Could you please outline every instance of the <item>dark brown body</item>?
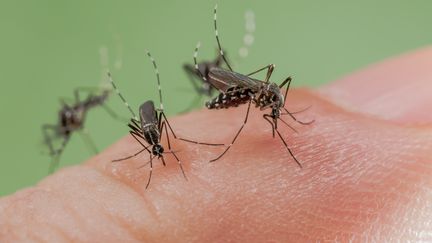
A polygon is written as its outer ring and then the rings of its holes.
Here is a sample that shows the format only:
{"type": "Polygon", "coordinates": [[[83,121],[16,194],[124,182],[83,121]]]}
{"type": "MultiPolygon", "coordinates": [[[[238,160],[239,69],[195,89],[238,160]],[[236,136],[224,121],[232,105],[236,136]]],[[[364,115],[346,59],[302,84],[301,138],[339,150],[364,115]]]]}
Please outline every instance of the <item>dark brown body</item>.
{"type": "MultiPolygon", "coordinates": [[[[57,167],[60,157],[60,156],[69,140],[71,135],[75,132],[83,129],[87,113],[92,108],[103,105],[109,95],[109,90],[103,90],[101,95],[96,95],[90,94],[82,101],[79,100],[78,90],[75,90],[76,102],[71,106],[64,101],[61,109],[58,113],[58,120],[57,124],[46,124],[42,126],[42,129],[45,143],[49,149],[49,153],[53,158],[49,171],[52,172],[57,167]],[[62,139],[62,141],[59,148],[54,148],[53,141],[57,139],[62,139]]],[[[89,142],[95,152],[97,152],[96,146],[95,146],[88,136],[86,141],[89,142]]]]}
{"type": "Polygon", "coordinates": [[[273,110],[280,110],[284,103],[284,97],[281,93],[278,85],[274,83],[264,82],[260,80],[254,79],[248,76],[219,68],[214,68],[209,71],[208,78],[209,83],[211,84],[220,91],[219,95],[206,103],[206,107],[210,109],[218,109],[236,107],[241,104],[244,104],[250,101],[262,110],[269,108],[273,110]]]}

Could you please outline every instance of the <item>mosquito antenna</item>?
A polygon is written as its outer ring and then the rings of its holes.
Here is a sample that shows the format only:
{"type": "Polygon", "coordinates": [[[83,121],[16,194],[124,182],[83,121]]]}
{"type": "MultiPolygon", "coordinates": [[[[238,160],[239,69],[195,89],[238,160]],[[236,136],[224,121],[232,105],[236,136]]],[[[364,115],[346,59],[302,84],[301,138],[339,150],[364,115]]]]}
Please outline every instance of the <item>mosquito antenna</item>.
{"type": "Polygon", "coordinates": [[[200,47],[201,43],[202,42],[198,42],[195,48],[193,56],[194,62],[194,66],[199,76],[205,81],[207,81],[207,78],[203,75],[199,69],[198,63],[197,61],[198,51],[200,47]]]}
{"type": "Polygon", "coordinates": [[[146,52],[151,61],[153,65],[154,69],[157,79],[159,95],[160,105],[160,110],[164,111],[163,104],[162,95],[160,79],[159,71],[156,63],[154,58],[153,58],[148,50],[146,50],[146,52]]]}
{"type": "Polygon", "coordinates": [[[230,70],[230,71],[234,71],[233,70],[227,60],[221,47],[221,44],[219,38],[217,26],[217,5],[216,3],[214,10],[214,23],[215,35],[219,50],[222,57],[224,61],[227,65],[230,70]]]}
{"type": "Polygon", "coordinates": [[[121,93],[120,91],[115,84],[112,77],[111,73],[108,70],[107,74],[110,82],[116,92],[123,102],[130,112],[136,121],[138,119],[136,115],[133,111],[128,103],[121,93]]]}

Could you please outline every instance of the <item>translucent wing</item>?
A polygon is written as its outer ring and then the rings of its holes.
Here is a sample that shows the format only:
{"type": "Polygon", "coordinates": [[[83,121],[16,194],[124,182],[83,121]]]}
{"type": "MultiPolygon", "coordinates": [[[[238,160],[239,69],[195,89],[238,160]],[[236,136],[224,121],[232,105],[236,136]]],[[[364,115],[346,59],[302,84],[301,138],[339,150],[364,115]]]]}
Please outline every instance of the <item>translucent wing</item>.
{"type": "Polygon", "coordinates": [[[216,88],[221,92],[226,92],[229,88],[236,87],[248,88],[254,91],[259,89],[264,82],[256,79],[251,78],[247,76],[234,72],[219,68],[212,68],[209,73],[209,83],[216,88]]]}

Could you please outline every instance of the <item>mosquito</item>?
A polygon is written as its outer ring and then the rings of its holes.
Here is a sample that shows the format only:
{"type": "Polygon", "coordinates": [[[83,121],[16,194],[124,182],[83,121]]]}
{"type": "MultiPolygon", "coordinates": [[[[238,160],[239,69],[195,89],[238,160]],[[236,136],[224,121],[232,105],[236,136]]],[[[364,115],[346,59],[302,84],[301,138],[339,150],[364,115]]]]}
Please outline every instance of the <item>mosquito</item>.
{"type": "Polygon", "coordinates": [[[271,125],[273,138],[277,134],[296,163],[301,168],[302,166],[289,147],[278,129],[278,119],[295,132],[297,131],[280,117],[283,115],[288,115],[296,122],[303,125],[308,125],[314,122],[313,120],[309,122],[303,122],[299,120],[293,115],[298,112],[289,112],[285,107],[286,98],[292,80],[289,76],[279,85],[270,81],[271,76],[275,68],[275,64],[270,64],[246,75],[234,72],[227,60],[222,49],[217,27],[217,4],[214,9],[214,25],[216,41],[222,58],[229,70],[218,67],[211,68],[207,74],[201,73],[197,62],[197,55],[200,44],[199,42],[195,49],[194,61],[196,72],[200,75],[202,79],[209,83],[220,92],[216,97],[206,103],[207,109],[224,109],[238,106],[242,104],[248,104],[247,111],[243,123],[235,135],[231,142],[219,156],[209,161],[213,162],[219,159],[228,152],[228,151],[235,142],[247,122],[251,105],[252,103],[261,110],[271,109],[270,114],[264,114],[263,118],[271,125]],[[267,72],[264,80],[259,80],[251,77],[251,76],[267,69],[267,72]],[[282,87],[286,87],[284,96],[281,91],[282,87]]]}
{"type": "MultiPolygon", "coordinates": [[[[67,102],[65,98],[60,99],[61,104],[61,108],[58,113],[58,119],[56,124],[43,124],[42,127],[44,142],[47,146],[49,150],[49,154],[52,158],[49,168],[49,173],[52,173],[59,165],[61,155],[68,143],[73,133],[79,133],[94,153],[98,152],[97,147],[88,133],[84,128],[84,124],[86,120],[87,114],[90,110],[96,107],[102,107],[113,119],[124,121],[114,111],[105,104],[111,93],[111,89],[96,87],[79,87],[74,90],[74,98],[72,102],[67,102]],[[56,149],[53,142],[58,139],[62,139],[59,147],[56,149]],[[87,94],[86,98],[80,99],[83,93],[87,94]]],[[[105,47],[101,47],[100,52],[101,66],[104,67],[107,62],[107,51],[105,47]]]]}
{"type": "Polygon", "coordinates": [[[98,153],[98,149],[88,133],[84,128],[84,125],[88,111],[99,106],[103,107],[109,115],[116,119],[120,119],[105,103],[110,94],[110,90],[103,90],[99,96],[92,93],[89,93],[85,99],[81,100],[79,94],[84,91],[88,92],[93,92],[93,88],[78,88],[74,90],[75,101],[72,105],[68,104],[64,101],[62,101],[62,107],[58,113],[58,122],[55,124],[44,124],[42,127],[42,131],[44,136],[44,140],[49,150],[50,154],[53,158],[49,168],[49,173],[52,173],[58,166],[61,155],[69,141],[72,134],[78,132],[91,148],[94,153],[98,153]],[[53,141],[58,138],[62,139],[62,141],[59,148],[54,148],[53,141]]]}
{"type": "Polygon", "coordinates": [[[130,112],[132,116],[128,125],[130,129],[129,133],[143,148],[134,154],[120,159],[113,160],[112,162],[117,162],[129,159],[134,157],[145,151],[149,152],[150,158],[149,162],[140,167],[150,164],[149,177],[145,188],[147,189],[150,183],[152,177],[153,163],[153,159],[156,158],[161,160],[163,165],[166,166],[164,154],[172,154],[177,161],[184,178],[187,180],[187,178],[181,162],[175,151],[172,150],[168,132],[168,128],[174,138],[183,141],[196,144],[212,146],[224,146],[224,144],[219,144],[203,143],[179,137],[175,134],[164,112],[159,71],[155,60],[147,50],[148,56],[153,65],[157,81],[159,96],[159,108],[155,108],[154,102],[151,100],[144,102],[139,108],[139,119],[124,97],[120,92],[113,80],[111,73],[108,72],[109,79],[114,89],[130,112]],[[164,147],[161,144],[162,133],[165,132],[168,146],[168,152],[166,152],[164,147]],[[140,140],[144,140],[148,145],[146,145],[140,140]]]}
{"type": "MultiPolygon", "coordinates": [[[[217,50],[217,57],[213,60],[208,60],[197,63],[198,67],[197,70],[193,64],[184,64],[183,68],[192,84],[194,89],[198,95],[183,112],[189,111],[203,96],[212,97],[215,89],[209,82],[205,77],[203,80],[202,76],[207,77],[210,69],[215,68],[221,68],[223,64],[223,60],[219,50],[217,50]]],[[[240,58],[244,58],[248,56],[249,50],[253,42],[254,38],[253,34],[255,30],[255,13],[251,10],[245,11],[245,28],[246,32],[243,38],[243,45],[239,48],[239,52],[238,54],[240,58]]],[[[196,60],[198,49],[195,49],[193,56],[196,60]]]]}

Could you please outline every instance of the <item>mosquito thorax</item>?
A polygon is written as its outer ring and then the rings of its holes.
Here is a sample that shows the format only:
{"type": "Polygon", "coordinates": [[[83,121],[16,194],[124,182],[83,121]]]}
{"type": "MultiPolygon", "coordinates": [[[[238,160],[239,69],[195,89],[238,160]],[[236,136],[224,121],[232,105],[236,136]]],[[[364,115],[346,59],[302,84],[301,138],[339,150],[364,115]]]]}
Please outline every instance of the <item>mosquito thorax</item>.
{"type": "Polygon", "coordinates": [[[81,126],[82,125],[83,115],[83,110],[78,108],[74,109],[70,107],[64,107],[62,111],[60,113],[61,126],[64,127],[68,127],[68,129],[72,130],[81,126]]]}
{"type": "Polygon", "coordinates": [[[284,102],[284,98],[280,91],[278,85],[274,83],[270,83],[263,86],[261,89],[257,94],[254,99],[254,103],[259,107],[262,109],[265,109],[271,107],[272,109],[276,109],[278,110],[282,107],[284,102]]]}

